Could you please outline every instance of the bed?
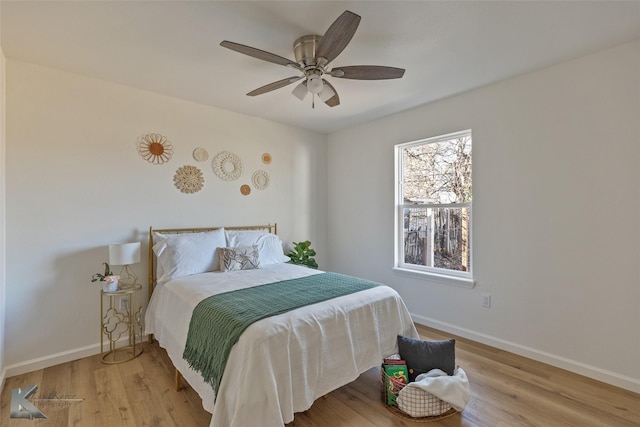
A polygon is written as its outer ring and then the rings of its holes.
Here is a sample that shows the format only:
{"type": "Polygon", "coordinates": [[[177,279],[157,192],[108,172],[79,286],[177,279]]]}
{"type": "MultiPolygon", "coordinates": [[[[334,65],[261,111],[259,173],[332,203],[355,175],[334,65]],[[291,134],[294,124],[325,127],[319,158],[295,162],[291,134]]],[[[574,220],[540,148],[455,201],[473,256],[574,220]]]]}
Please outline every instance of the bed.
{"type": "MultiPolygon", "coordinates": [[[[225,296],[232,291],[249,292],[296,281],[319,280],[332,274],[287,263],[275,225],[256,226],[180,229],[149,229],[149,303],[145,316],[145,332],[156,339],[161,347],[165,348],[177,371],[201,397],[204,409],[212,413],[211,427],[281,426],[294,420],[294,413],[309,409],[316,399],[354,380],[362,373],[380,364],[383,357],[397,353],[397,335],[419,337],[401,297],[390,287],[381,285],[300,307],[256,321],[248,326],[230,349],[222,377],[216,390],[200,371],[192,368],[184,357],[194,309],[211,296],[225,296]],[[260,267],[234,264],[220,247],[229,248],[227,252],[257,252],[260,267]]],[[[253,306],[252,301],[243,301],[243,307],[253,306]]]]}

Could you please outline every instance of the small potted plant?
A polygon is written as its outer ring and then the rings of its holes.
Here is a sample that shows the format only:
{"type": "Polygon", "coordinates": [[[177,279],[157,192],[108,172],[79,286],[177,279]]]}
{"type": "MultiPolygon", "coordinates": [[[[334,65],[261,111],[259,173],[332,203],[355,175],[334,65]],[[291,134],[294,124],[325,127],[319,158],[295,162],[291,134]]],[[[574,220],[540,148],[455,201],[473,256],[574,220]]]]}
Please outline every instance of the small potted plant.
{"type": "Polygon", "coordinates": [[[108,292],[114,292],[118,290],[118,285],[120,276],[113,274],[109,265],[107,262],[102,263],[105,267],[104,274],[99,273],[93,274],[91,282],[95,282],[98,281],[102,282],[103,291],[108,292]]]}
{"type": "Polygon", "coordinates": [[[318,269],[318,265],[313,256],[316,256],[316,251],[310,248],[311,242],[307,240],[303,242],[293,242],[294,248],[286,255],[290,257],[290,263],[294,264],[303,265],[314,269],[318,269]]]}

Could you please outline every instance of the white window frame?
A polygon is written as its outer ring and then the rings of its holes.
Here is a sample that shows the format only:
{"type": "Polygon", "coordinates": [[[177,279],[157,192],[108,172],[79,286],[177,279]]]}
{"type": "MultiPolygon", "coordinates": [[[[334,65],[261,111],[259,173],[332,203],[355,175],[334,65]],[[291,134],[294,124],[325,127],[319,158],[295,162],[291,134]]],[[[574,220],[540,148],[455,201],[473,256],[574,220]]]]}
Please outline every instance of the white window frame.
{"type": "Polygon", "coordinates": [[[460,207],[467,208],[469,213],[469,271],[459,271],[441,268],[404,263],[404,209],[417,206],[413,204],[406,204],[402,198],[403,194],[402,187],[402,178],[403,164],[402,153],[405,148],[450,140],[466,136],[472,137],[471,129],[395,145],[395,222],[394,269],[397,273],[420,279],[432,281],[438,283],[472,288],[475,284],[473,277],[473,257],[472,248],[473,244],[472,233],[473,223],[472,202],[448,204],[419,204],[420,208],[453,208],[460,207]]]}

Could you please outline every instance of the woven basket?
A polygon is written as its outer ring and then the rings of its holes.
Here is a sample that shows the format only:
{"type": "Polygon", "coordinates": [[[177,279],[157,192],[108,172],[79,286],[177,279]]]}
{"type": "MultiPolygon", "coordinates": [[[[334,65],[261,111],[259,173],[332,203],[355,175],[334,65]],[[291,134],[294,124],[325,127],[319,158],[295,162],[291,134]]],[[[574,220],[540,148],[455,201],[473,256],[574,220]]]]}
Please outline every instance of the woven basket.
{"type": "MultiPolygon", "coordinates": [[[[381,394],[382,400],[390,411],[403,418],[418,422],[426,422],[435,421],[447,417],[458,412],[452,408],[450,404],[423,390],[419,390],[419,393],[405,393],[401,394],[401,401],[398,406],[391,406],[387,404],[386,386],[388,377],[382,366],[381,369],[381,394]],[[409,415],[411,414],[421,414],[421,416],[409,415]]],[[[405,386],[400,386],[401,391],[405,386]]]]}

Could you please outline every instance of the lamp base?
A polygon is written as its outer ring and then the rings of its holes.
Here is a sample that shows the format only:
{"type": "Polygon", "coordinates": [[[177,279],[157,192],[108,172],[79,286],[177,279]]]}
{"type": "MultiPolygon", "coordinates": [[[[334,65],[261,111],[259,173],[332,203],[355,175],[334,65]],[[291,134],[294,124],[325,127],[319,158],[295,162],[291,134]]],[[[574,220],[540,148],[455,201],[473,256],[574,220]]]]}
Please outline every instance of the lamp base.
{"type": "Polygon", "coordinates": [[[120,272],[120,278],[119,283],[120,281],[121,286],[132,286],[138,283],[138,277],[135,273],[131,268],[130,265],[124,265],[120,272]]]}

